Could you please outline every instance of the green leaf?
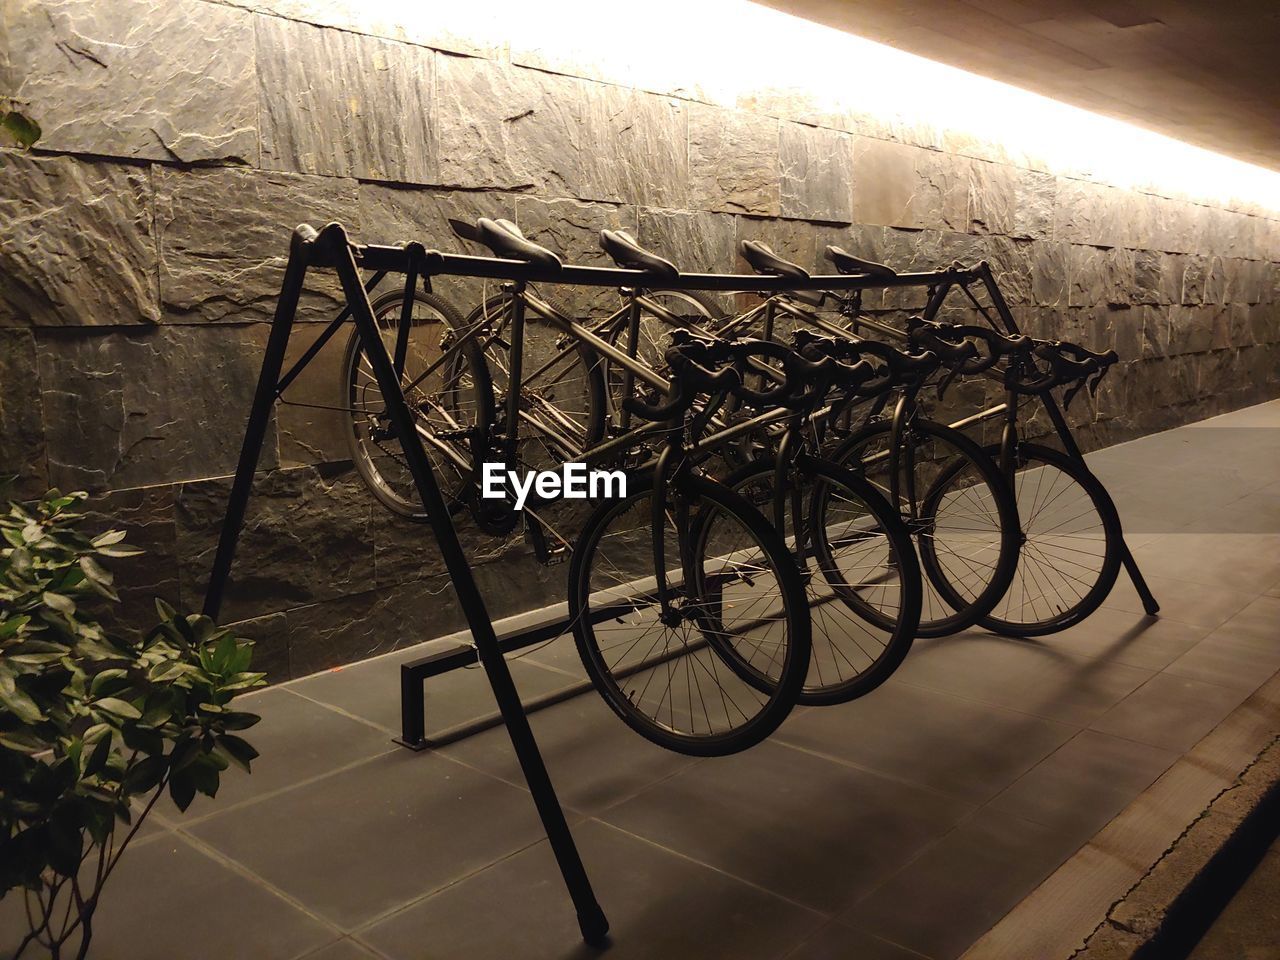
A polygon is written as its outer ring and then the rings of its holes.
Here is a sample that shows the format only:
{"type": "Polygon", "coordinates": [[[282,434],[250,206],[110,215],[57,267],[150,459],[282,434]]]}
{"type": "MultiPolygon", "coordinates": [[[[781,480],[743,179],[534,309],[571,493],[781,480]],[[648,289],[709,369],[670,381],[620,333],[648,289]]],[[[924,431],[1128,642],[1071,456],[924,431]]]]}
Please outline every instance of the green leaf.
{"type": "Polygon", "coordinates": [[[54,592],[47,591],[42,594],[42,600],[45,605],[58,612],[70,617],[75,614],[76,606],[75,602],[70,598],[54,592]]]}
{"type": "Polygon", "coordinates": [[[109,546],[121,543],[127,535],[124,530],[112,529],[94,538],[91,542],[95,548],[100,548],[105,546],[109,546]]]}
{"type": "Polygon", "coordinates": [[[169,767],[169,761],[164,756],[149,756],[132,765],[124,777],[124,788],[127,793],[132,794],[148,793],[159,785],[169,767]]]}
{"type": "Polygon", "coordinates": [[[6,672],[0,672],[0,704],[15,715],[20,722],[28,724],[35,724],[46,718],[44,714],[34,700],[26,693],[17,687],[16,682],[12,676],[6,672]]]}
{"type": "Polygon", "coordinates": [[[259,755],[258,751],[242,738],[232,735],[217,736],[217,742],[230,758],[245,770],[250,772],[250,765],[252,760],[256,759],[259,755]]]}
{"type": "Polygon", "coordinates": [[[108,735],[102,737],[98,742],[85,767],[84,772],[85,777],[96,776],[105,770],[111,753],[112,737],[108,735]]]}
{"type": "Polygon", "coordinates": [[[169,783],[169,790],[170,796],[179,810],[185,812],[195,798],[196,788],[193,778],[185,773],[179,773],[175,772],[169,783]]]}
{"type": "Polygon", "coordinates": [[[8,639],[16,635],[32,619],[27,615],[21,615],[8,618],[0,623],[0,640],[8,639]]]}
{"type": "Polygon", "coordinates": [[[142,715],[138,709],[127,701],[113,697],[109,697],[94,701],[93,706],[116,716],[127,719],[140,719],[142,715]]]}
{"type": "Polygon", "coordinates": [[[261,720],[261,716],[246,712],[227,712],[220,719],[221,727],[226,730],[242,730],[247,729],[255,725],[261,720]]]}

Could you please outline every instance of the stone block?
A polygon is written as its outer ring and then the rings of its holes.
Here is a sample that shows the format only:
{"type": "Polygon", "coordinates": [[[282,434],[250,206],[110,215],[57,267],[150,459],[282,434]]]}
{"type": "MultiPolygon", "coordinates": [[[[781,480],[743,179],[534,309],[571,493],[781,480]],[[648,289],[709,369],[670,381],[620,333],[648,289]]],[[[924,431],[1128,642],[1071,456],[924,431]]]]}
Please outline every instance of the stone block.
{"type": "MultiPolygon", "coordinates": [[[[473,223],[480,217],[516,219],[516,195],[490,191],[455,191],[429,188],[403,189],[361,182],[358,187],[358,217],[363,241],[382,244],[399,244],[414,240],[421,242],[429,249],[476,255],[490,255],[486,248],[463,241],[453,233],[448,223],[451,218],[473,223]]],[[[493,297],[498,291],[494,283],[472,278],[441,277],[433,280],[433,290],[456,306],[464,317],[479,306],[486,295],[493,297]]]]}
{"type": "Polygon", "coordinates": [[[1143,346],[1142,355],[1144,359],[1163,357],[1169,355],[1172,330],[1171,313],[1182,308],[1177,305],[1157,306],[1143,306],[1143,346]]]}
{"type": "Polygon", "coordinates": [[[243,10],[191,0],[16,0],[5,8],[14,75],[18,78],[17,97],[29,103],[44,133],[39,144],[43,149],[129,158],[179,162],[232,161],[258,163],[257,102],[252,15],[243,10]]]}
{"type": "Polygon", "coordinates": [[[1142,355],[1144,314],[1141,307],[1125,305],[1121,306],[1103,305],[1089,310],[1083,324],[1083,338],[1078,342],[1092,350],[1101,351],[1113,349],[1125,360],[1136,359],[1142,355]]]}
{"type": "Polygon", "coordinates": [[[689,105],[689,206],[698,210],[779,216],[781,202],[781,176],[779,146],[779,123],[774,119],[716,106],[695,103],[689,105]]]}
{"type": "Polygon", "coordinates": [[[1182,256],[1140,249],[1133,252],[1135,267],[1133,302],[1145,304],[1166,304],[1181,301],[1181,278],[1185,271],[1182,256]]]}
{"type": "Polygon", "coordinates": [[[853,178],[853,217],[856,222],[912,229],[934,228],[966,232],[969,228],[969,169],[974,162],[965,158],[904,144],[859,137],[854,140],[853,178]]]}
{"type": "MultiPolygon", "coordinates": [[[[222,618],[231,622],[371,589],[374,578],[374,558],[370,524],[373,502],[352,467],[338,466],[275,470],[256,476],[222,608],[222,618]]],[[[230,493],[230,478],[183,483],[177,491],[175,514],[181,588],[184,603],[198,606],[204,595],[230,493]]]]}
{"type": "Polygon", "coordinates": [[[503,35],[502,10],[487,4],[459,4],[450,8],[448,16],[406,16],[394,6],[370,4],[361,0],[224,0],[227,4],[296,21],[420,45],[467,55],[495,58],[503,54],[503,45],[497,38],[503,35]]]}
{"type": "MultiPolygon", "coordinates": [[[[184,171],[162,168],[156,171],[156,229],[160,254],[160,297],[167,318],[184,322],[269,320],[273,315],[283,279],[292,230],[302,222],[318,227],[335,220],[344,223],[353,234],[359,235],[354,181],[227,168],[184,171]]],[[[328,320],[345,304],[334,271],[316,268],[309,272],[298,316],[303,319],[328,320]]]]}
{"type": "Polygon", "coordinates": [[[273,684],[286,681],[292,678],[289,661],[289,637],[285,613],[273,613],[261,617],[224,624],[238,636],[255,641],[250,670],[265,673],[267,682],[273,684]]]}
{"type": "Polygon", "coordinates": [[[458,608],[451,582],[442,577],[427,581],[415,581],[387,589],[359,593],[290,609],[285,615],[291,677],[300,677],[452,633],[465,627],[465,620],[458,608]]]}
{"type": "Polygon", "coordinates": [[[644,246],[672,261],[684,273],[702,272],[723,273],[732,272],[736,258],[735,243],[735,221],[732,216],[711,212],[692,212],[643,207],[639,211],[639,233],[637,239],[644,246]]]}
{"type": "Polygon", "coordinates": [[[584,167],[585,119],[583,104],[584,81],[489,61],[440,55],[437,59],[437,141],[439,145],[439,183],[450,187],[530,190],[549,196],[590,198],[584,167]]]}
{"type": "MultiPolygon", "coordinates": [[[[968,202],[969,229],[976,233],[1031,236],[1034,229],[1037,216],[1037,200],[1041,199],[1024,173],[1030,173],[1002,164],[974,161],[967,165],[969,177],[968,202]]],[[[1047,212],[1051,208],[1051,203],[1043,209],[1047,212]]]]}
{"type": "MultiPolygon", "coordinates": [[[[167,325],[136,333],[119,332],[72,335],[59,331],[40,336],[37,342],[50,483],[63,489],[110,489],[229,474],[234,470],[262,359],[266,329],[167,325]]],[[[266,470],[276,465],[276,439],[274,423],[269,428],[260,466],[266,470]]]]}
{"type": "Polygon", "coordinates": [[[1053,229],[1053,216],[1057,193],[1057,179],[1049,174],[1015,167],[1015,203],[1012,232],[1014,236],[1040,240],[1051,238],[1053,229]]]}
{"type": "Polygon", "coordinates": [[[849,223],[852,219],[852,137],[842,132],[785,122],[780,125],[781,215],[785,217],[826,222],[849,223]]]}
{"type": "Polygon", "coordinates": [[[1207,257],[1208,265],[1203,290],[1203,302],[1210,304],[1222,304],[1226,302],[1226,272],[1223,258],[1219,256],[1207,257]]]}
{"type": "MultiPolygon", "coordinates": [[[[346,404],[343,364],[347,342],[354,333],[354,326],[349,324],[330,339],[288,387],[276,407],[279,454],[279,464],[285,467],[345,460],[351,456],[347,438],[351,425],[350,415],[336,408],[346,404]]],[[[299,323],[293,327],[283,369],[288,371],[313,344],[328,325],[319,323],[299,323]]]]}
{"type": "Polygon", "coordinates": [[[1065,242],[1111,248],[1120,244],[1122,237],[1121,204],[1121,191],[1107,185],[1070,178],[1058,178],[1054,213],[1054,239],[1065,242]]]}
{"type": "Polygon", "coordinates": [[[1198,304],[1205,301],[1205,290],[1209,275],[1210,265],[1208,258],[1194,253],[1185,257],[1181,288],[1181,297],[1180,302],[1184,304],[1198,304]]]}
{"type": "Polygon", "coordinates": [[[423,47],[266,16],[256,17],[256,45],[263,168],[331,176],[418,183],[434,183],[441,174],[436,155],[435,53],[423,47]]]}
{"type": "MultiPolygon", "coordinates": [[[[634,234],[639,225],[636,207],[568,200],[548,201],[522,196],[516,203],[518,225],[526,237],[556,252],[568,264],[613,267],[617,265],[600,247],[600,232],[604,229],[616,230],[623,229],[634,234]]],[[[549,288],[558,302],[579,318],[604,317],[621,308],[621,300],[616,289],[562,285],[549,288]]]]}
{"type": "Polygon", "coordinates": [[[1213,311],[1197,306],[1179,306],[1170,308],[1168,316],[1170,326],[1168,354],[1175,355],[1204,352],[1211,348],[1215,333],[1213,311]]]}
{"type": "Polygon", "coordinates": [[[1050,241],[1036,241],[998,237],[992,237],[988,247],[992,268],[1002,292],[1011,305],[1065,306],[1069,303],[1068,262],[1068,245],[1050,241]]]}
{"type": "Polygon", "coordinates": [[[618,86],[584,83],[586,119],[582,152],[583,188],[579,195],[585,198],[676,208],[689,206],[688,106],[683,101],[618,86]]]}
{"type": "Polygon", "coordinates": [[[0,151],[0,266],[5,282],[0,289],[0,325],[78,326],[139,324],[158,321],[157,261],[151,181],[147,169],[104,162],[0,151]]]}
{"type": "Polygon", "coordinates": [[[1070,306],[1091,306],[1099,304],[1123,304],[1131,302],[1135,288],[1135,269],[1133,252],[1121,247],[1103,248],[1070,243],[1067,249],[1067,267],[1070,280],[1069,302],[1070,306]]]}
{"type": "Polygon", "coordinates": [[[25,499],[39,497],[49,488],[49,484],[40,382],[34,334],[28,330],[0,328],[0,384],[5,385],[0,392],[0,477],[17,477],[13,484],[4,492],[6,497],[25,499]]]}

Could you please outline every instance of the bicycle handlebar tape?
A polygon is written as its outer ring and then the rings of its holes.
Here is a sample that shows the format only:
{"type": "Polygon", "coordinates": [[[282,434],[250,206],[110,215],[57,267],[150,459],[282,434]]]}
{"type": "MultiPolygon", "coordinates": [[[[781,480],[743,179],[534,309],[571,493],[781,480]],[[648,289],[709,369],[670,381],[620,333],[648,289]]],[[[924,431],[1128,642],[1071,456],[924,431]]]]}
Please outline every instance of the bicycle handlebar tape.
{"type": "Polygon", "coordinates": [[[526,239],[514,224],[509,221],[480,218],[477,222],[479,241],[489,248],[494,254],[502,258],[522,261],[549,273],[558,273],[562,270],[563,264],[559,257],[551,251],[526,239]]]}
{"type": "Polygon", "coordinates": [[[600,246],[615,262],[619,267],[638,270],[651,275],[652,279],[661,282],[673,281],[679,277],[679,271],[673,263],[644,248],[628,233],[622,230],[614,231],[605,229],[600,232],[600,246]]]}

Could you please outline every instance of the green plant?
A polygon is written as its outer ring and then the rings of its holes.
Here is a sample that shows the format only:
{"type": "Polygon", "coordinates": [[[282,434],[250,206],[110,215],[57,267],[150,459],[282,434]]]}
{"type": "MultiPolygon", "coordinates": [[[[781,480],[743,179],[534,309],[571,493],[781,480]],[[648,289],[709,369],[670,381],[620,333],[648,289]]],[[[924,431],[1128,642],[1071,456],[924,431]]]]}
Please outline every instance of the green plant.
{"type": "Polygon", "coordinates": [[[247,770],[258,752],[237,734],[260,719],[230,706],[233,696],[263,683],[263,674],[249,672],[252,644],[200,615],[182,615],[158,600],[159,624],[140,640],[112,636],[92,616],[96,604],[119,601],[105,562],[140,553],[124,545],[124,533],[114,530],[91,539],[76,529],[83,516],[75,509],[87,495],[52,492],[31,508],[12,503],[0,522],[4,542],[0,554],[0,897],[20,889],[25,894],[29,929],[15,956],[35,944],[54,957],[87,955],[101,890],[146,816],[165,792],[184,811],[198,793],[214,796],[223,773],[233,762],[247,770]]]}
{"type": "Polygon", "coordinates": [[[11,98],[0,97],[0,129],[8,140],[24,148],[30,148],[43,135],[38,123],[25,113],[25,104],[11,98]]]}

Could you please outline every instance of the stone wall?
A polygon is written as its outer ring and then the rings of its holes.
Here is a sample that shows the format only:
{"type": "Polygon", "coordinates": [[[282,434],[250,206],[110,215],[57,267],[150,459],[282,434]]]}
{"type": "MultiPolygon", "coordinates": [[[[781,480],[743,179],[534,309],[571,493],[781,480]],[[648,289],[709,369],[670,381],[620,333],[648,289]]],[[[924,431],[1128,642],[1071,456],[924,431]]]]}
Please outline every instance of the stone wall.
{"type": "MultiPolygon", "coordinates": [[[[808,267],[830,241],[901,269],[990,258],[1025,329],[1119,350],[1125,361],[1099,399],[1072,412],[1087,446],[1104,444],[1280,395],[1280,225],[1275,211],[1210,206],[1053,173],[979,142],[852,115],[814,114],[797,98],[757,95],[732,106],[618,85],[532,49],[467,39],[467,31],[352,18],[322,0],[3,0],[0,91],[28,101],[45,134],[36,151],[0,153],[0,467],[20,474],[19,494],[35,495],[48,486],[90,489],[99,513],[122,519],[148,554],[122,570],[129,622],[145,622],[151,594],[199,607],[292,226],[341,219],[361,240],[451,246],[445,217],[505,216],[576,263],[601,261],[594,236],[601,226],[624,227],[687,270],[733,270],[737,240],[760,237],[808,267]]],[[[275,679],[296,676],[456,629],[461,619],[425,529],[397,523],[366,495],[346,462],[339,414],[281,405],[273,422],[226,612],[262,639],[261,661],[275,679]]],[[[484,557],[477,574],[496,615],[562,597],[563,568],[539,568],[519,541],[498,546],[475,539],[484,557]]],[[[329,347],[289,396],[305,402],[334,403],[339,345],[329,347]]],[[[295,357],[338,306],[332,281],[311,283],[295,357]]],[[[887,297],[873,306],[896,310],[910,304],[887,297]]]]}

